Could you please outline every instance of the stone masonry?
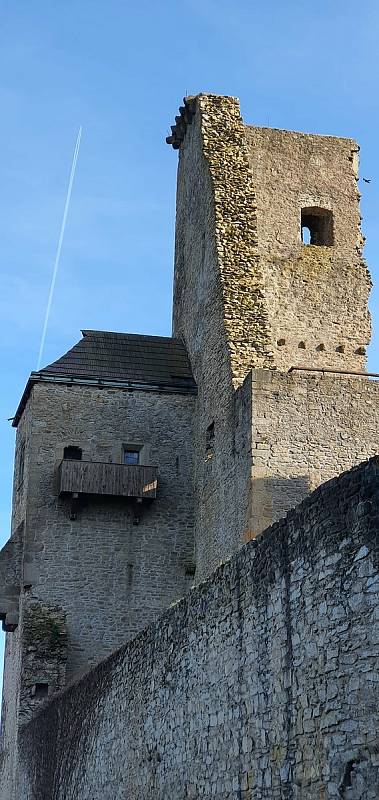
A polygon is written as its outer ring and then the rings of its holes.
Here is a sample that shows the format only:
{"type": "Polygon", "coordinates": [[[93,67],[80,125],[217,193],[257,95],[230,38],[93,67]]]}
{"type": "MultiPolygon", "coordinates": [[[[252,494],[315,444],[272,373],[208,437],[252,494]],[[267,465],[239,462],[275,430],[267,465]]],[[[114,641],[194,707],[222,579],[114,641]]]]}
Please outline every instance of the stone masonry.
{"type": "Polygon", "coordinates": [[[179,148],[176,231],[173,331],[186,342],[199,392],[198,413],[195,423],[195,526],[198,580],[203,578],[246,539],[257,534],[301,500],[314,486],[378,451],[379,426],[377,386],[362,375],[347,375],[343,381],[337,373],[321,380],[314,370],[331,369],[363,373],[370,334],[370,319],[367,304],[371,280],[362,256],[363,238],[360,229],[358,179],[358,147],[353,140],[257,128],[243,124],[237,99],[208,95],[186,99],[181,118],[168,141],[179,148]],[[330,222],[329,239],[324,243],[305,245],[301,235],[304,210],[307,224],[317,223],[324,213],[330,222]],[[303,367],[309,371],[288,373],[292,367],[303,367]],[[212,431],[212,447],[207,440],[208,430],[212,431]],[[353,402],[346,402],[345,386],[353,402]],[[264,410],[261,400],[270,400],[264,410]],[[369,427],[361,424],[369,417],[369,427]]]}
{"type": "Polygon", "coordinates": [[[379,383],[364,371],[370,335],[368,300],[371,281],[362,253],[358,186],[358,147],[354,140],[262,128],[244,124],[236,98],[204,94],[185,99],[167,142],[179,151],[172,338],[85,330],[81,341],[55,362],[29,378],[13,423],[17,429],[11,538],[0,554],[0,619],[7,630],[0,758],[0,800],[89,800],[217,798],[223,800],[373,800],[378,796],[377,685],[377,535],[379,515],[379,383]]]}
{"type": "Polygon", "coordinates": [[[21,733],[21,782],[19,800],[119,800],[126,797],[152,800],[210,798],[229,800],[376,800],[379,792],[378,688],[378,580],[379,467],[377,458],[320,487],[292,513],[249,544],[145,632],[48,705],[21,733]]]}
{"type": "MultiPolygon", "coordinates": [[[[192,406],[195,398],[185,395],[170,395],[83,386],[54,385],[37,383],[34,387],[18,427],[16,450],[16,466],[19,462],[20,447],[25,451],[24,479],[21,484],[15,476],[14,528],[17,532],[23,517],[23,579],[20,600],[20,635],[7,634],[3,707],[3,759],[12,761],[15,745],[15,731],[42,702],[34,688],[46,683],[50,695],[134,636],[175,600],[185,594],[193,579],[192,444],[192,406]],[[148,448],[147,461],[158,465],[159,490],[157,499],[143,509],[140,521],[136,526],[132,504],[120,498],[86,498],[80,503],[74,520],[70,519],[70,501],[57,495],[57,473],[66,445],[83,447],[83,458],[92,461],[121,461],[123,445],[128,442],[143,444],[148,448]],[[52,647],[51,630],[57,641],[58,650],[52,647]]],[[[0,792],[1,800],[11,800],[11,790],[2,782],[0,792]]]]}

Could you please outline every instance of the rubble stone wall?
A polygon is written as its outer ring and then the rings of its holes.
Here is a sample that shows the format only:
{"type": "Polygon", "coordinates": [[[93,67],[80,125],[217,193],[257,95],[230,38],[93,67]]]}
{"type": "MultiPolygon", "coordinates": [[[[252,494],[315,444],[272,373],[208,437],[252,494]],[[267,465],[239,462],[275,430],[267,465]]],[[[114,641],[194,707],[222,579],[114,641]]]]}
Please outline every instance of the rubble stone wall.
{"type": "Polygon", "coordinates": [[[379,461],[373,459],[317,489],[297,509],[249,544],[152,626],[55,699],[24,727],[20,739],[21,783],[17,800],[119,800],[126,797],[151,800],[199,798],[232,800],[376,800],[379,792],[378,690],[377,671],[378,645],[378,589],[379,461]]]}
{"type": "MultiPolygon", "coordinates": [[[[214,179],[204,152],[204,125],[206,120],[208,99],[200,98],[196,113],[179,153],[176,220],[173,335],[184,339],[189,355],[193,372],[198,388],[197,410],[194,419],[194,454],[195,516],[197,580],[201,580],[207,573],[208,565],[216,566],[224,555],[233,552],[239,524],[237,508],[243,507],[246,481],[237,482],[234,455],[234,427],[235,401],[231,360],[231,330],[225,322],[225,294],[215,234],[216,220],[215,195],[214,179]],[[207,442],[207,431],[213,425],[213,438],[207,442]]],[[[234,100],[226,117],[225,125],[241,125],[234,100]]],[[[251,436],[249,422],[245,427],[246,437],[251,436]]],[[[212,145],[209,137],[207,149],[209,155],[212,145]]],[[[223,107],[221,103],[219,113],[221,120],[223,107]]],[[[248,461],[245,474],[249,475],[248,461]]],[[[225,162],[227,155],[226,151],[222,156],[225,162]]]]}

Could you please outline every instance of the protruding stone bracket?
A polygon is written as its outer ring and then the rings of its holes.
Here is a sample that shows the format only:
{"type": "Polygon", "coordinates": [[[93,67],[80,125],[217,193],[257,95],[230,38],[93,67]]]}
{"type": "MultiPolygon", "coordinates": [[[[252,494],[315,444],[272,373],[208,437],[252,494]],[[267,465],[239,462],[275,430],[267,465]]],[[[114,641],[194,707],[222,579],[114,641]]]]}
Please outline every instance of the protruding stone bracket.
{"type": "Polygon", "coordinates": [[[192,123],[192,120],[196,112],[196,98],[188,97],[184,97],[183,100],[184,105],[179,108],[179,116],[175,116],[175,125],[171,126],[172,134],[166,138],[166,143],[170,145],[175,149],[179,149],[185,137],[187,126],[192,123]]]}

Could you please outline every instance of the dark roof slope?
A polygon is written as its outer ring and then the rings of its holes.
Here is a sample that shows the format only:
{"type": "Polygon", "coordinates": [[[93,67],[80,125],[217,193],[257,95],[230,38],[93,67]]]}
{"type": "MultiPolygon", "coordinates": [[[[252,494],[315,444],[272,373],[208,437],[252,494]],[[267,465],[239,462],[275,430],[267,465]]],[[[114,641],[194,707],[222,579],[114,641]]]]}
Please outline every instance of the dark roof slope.
{"type": "Polygon", "coordinates": [[[12,424],[17,426],[33,384],[45,380],[74,381],[89,381],[126,384],[151,390],[196,393],[196,386],[185,347],[181,340],[175,338],[133,334],[128,334],[100,331],[82,330],[83,338],[59,359],[39,371],[31,374],[12,424]]]}
{"type": "Polygon", "coordinates": [[[58,375],[98,378],[107,380],[126,381],[173,386],[182,385],[187,382],[193,386],[194,382],[188,356],[184,345],[180,340],[169,337],[117,333],[101,331],[84,330],[82,339],[62,357],[45,368],[40,372],[58,375]]]}

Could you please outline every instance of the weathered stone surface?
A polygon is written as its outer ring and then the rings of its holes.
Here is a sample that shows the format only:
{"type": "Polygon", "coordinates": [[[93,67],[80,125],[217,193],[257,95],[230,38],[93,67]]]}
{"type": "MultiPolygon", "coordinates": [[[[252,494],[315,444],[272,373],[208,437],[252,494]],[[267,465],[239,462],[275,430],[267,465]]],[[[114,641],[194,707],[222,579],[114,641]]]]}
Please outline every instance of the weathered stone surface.
{"type": "Polygon", "coordinates": [[[13,630],[18,623],[19,611],[19,598],[21,574],[22,562],[23,536],[23,526],[21,525],[14,533],[13,537],[4,545],[0,552],[0,618],[3,622],[3,628],[6,630],[13,630]]]}
{"type": "Polygon", "coordinates": [[[36,683],[47,683],[49,696],[133,637],[174,601],[184,595],[193,579],[193,444],[192,423],[194,396],[76,386],[36,384],[20,422],[17,435],[13,525],[15,532],[8,545],[12,547],[22,528],[23,566],[18,575],[21,607],[20,630],[7,635],[2,726],[3,776],[0,785],[0,800],[13,800],[12,779],[18,727],[41,702],[32,693],[36,683]],[[159,469],[157,499],[142,508],[140,522],[136,525],[133,503],[122,498],[86,497],[78,504],[75,520],[70,519],[70,500],[58,495],[57,471],[67,445],[81,446],[85,460],[122,462],[123,446],[130,444],[144,446],[144,457],[159,469]],[[46,630],[62,625],[64,617],[68,641],[59,638],[60,647],[50,647],[46,630]],[[19,451],[25,446],[24,480],[18,480],[19,451]]]}
{"type": "Polygon", "coordinates": [[[251,397],[252,412],[251,457],[251,485],[248,529],[253,536],[259,533],[273,521],[283,516],[318,485],[379,451],[379,383],[364,377],[293,372],[289,374],[256,370],[252,372],[251,397]]]}
{"type": "Polygon", "coordinates": [[[219,798],[225,800],[332,800],[339,798],[370,800],[378,794],[376,722],[377,590],[378,465],[375,460],[324,486],[295,512],[290,511],[318,485],[379,451],[379,385],[361,373],[371,330],[367,301],[371,282],[363,260],[357,185],[358,147],[350,140],[244,126],[236,98],[202,95],[185,99],[168,142],[179,150],[173,323],[174,335],[185,340],[199,395],[146,391],[126,385],[94,386],[76,376],[74,385],[43,384],[36,376],[30,397],[21,407],[16,450],[12,536],[0,560],[5,586],[0,613],[16,619],[20,593],[20,626],[7,637],[3,707],[1,800],[18,800],[16,739],[21,725],[22,800],[149,798],[219,798]],[[84,460],[121,463],[123,446],[142,446],[143,464],[158,467],[158,498],[144,507],[138,527],[131,502],[116,496],[80,499],[73,515],[68,498],[59,497],[57,469],[67,445],[82,448],[84,460]],[[113,652],[90,675],[38,713],[39,705],[65,685],[113,652]],[[162,619],[162,623],[140,634],[161,612],[212,573],[220,562],[224,566],[162,619]],[[311,246],[301,241],[301,222],[313,226],[311,246]],[[233,553],[252,538],[256,540],[225,565],[233,553]],[[289,512],[289,517],[255,539],[268,526],[289,512]],[[348,375],[322,374],[324,369],[345,370],[348,375]],[[287,370],[304,365],[306,372],[287,370]],[[127,640],[134,642],[114,653],[127,640]]]}
{"type": "Polygon", "coordinates": [[[148,800],[198,798],[273,800],[341,800],[375,800],[379,791],[378,746],[378,621],[375,614],[378,597],[379,462],[374,459],[318,488],[302,505],[247,546],[140,636],[46,706],[36,718],[24,727],[20,737],[21,781],[19,800],[119,800],[126,797],[148,800]]]}
{"type": "Polygon", "coordinates": [[[27,599],[24,603],[22,625],[22,647],[20,692],[18,721],[21,726],[30,719],[47,697],[51,697],[65,685],[68,639],[65,612],[59,607],[34,602],[27,599]],[[46,695],[39,695],[35,688],[39,685],[46,687],[46,695]]]}
{"type": "Polygon", "coordinates": [[[202,94],[192,102],[197,112],[179,148],[173,325],[175,335],[184,337],[199,390],[198,411],[195,420],[195,526],[198,580],[202,580],[217,564],[295,505],[317,485],[378,451],[379,427],[378,385],[363,378],[286,373],[294,365],[352,370],[364,370],[365,355],[358,351],[370,341],[370,321],[367,304],[371,281],[361,253],[362,245],[357,184],[358,147],[352,140],[264,129],[243,125],[237,99],[202,94]],[[301,209],[321,205],[333,213],[333,246],[305,246],[301,240],[301,209]],[[213,447],[207,450],[207,428],[214,424],[213,447]]]}
{"type": "Polygon", "coordinates": [[[252,181],[256,195],[256,222],[259,256],[265,284],[265,295],[274,352],[274,363],[279,370],[285,370],[294,365],[303,364],[314,367],[361,370],[366,364],[366,348],[370,340],[370,318],[368,310],[368,297],[371,286],[371,279],[362,257],[363,240],[360,225],[358,178],[358,145],[354,140],[248,126],[244,126],[252,181]],[[330,210],[333,220],[333,246],[305,246],[301,240],[301,208],[314,207],[330,210]]]}

